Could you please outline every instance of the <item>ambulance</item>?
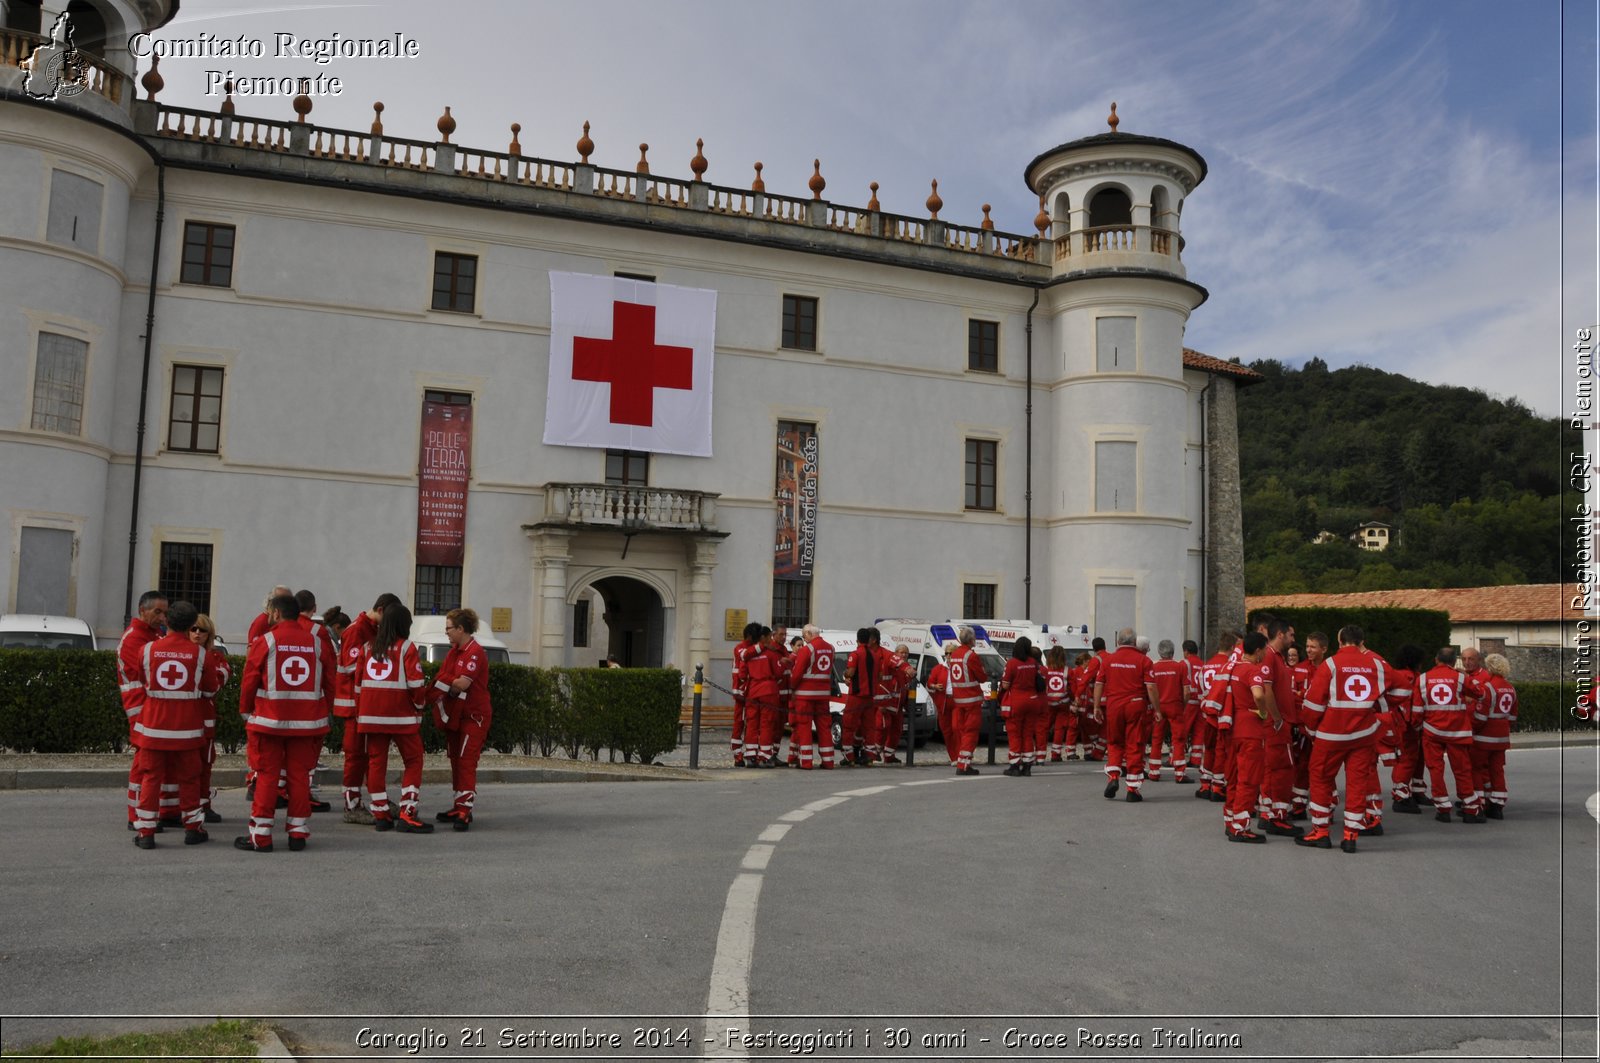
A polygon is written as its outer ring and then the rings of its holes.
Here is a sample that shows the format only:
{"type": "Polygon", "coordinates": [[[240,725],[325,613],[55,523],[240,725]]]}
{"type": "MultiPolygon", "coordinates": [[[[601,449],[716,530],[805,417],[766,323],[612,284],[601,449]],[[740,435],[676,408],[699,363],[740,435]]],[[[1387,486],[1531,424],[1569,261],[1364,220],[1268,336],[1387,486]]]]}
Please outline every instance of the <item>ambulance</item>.
{"type": "MultiPolygon", "coordinates": [[[[844,677],[849,656],[858,646],[856,630],[827,629],[820,632],[822,638],[834,646],[835,653],[833,669],[838,695],[830,699],[830,712],[833,720],[834,740],[837,749],[845,704],[844,693],[847,689],[844,677]]],[[[913,736],[919,749],[937,731],[937,721],[932,703],[927,695],[924,684],[927,675],[916,655],[918,651],[913,647],[912,664],[918,668],[918,682],[913,701],[909,708],[902,740],[913,736]]],[[[879,624],[883,646],[892,652],[898,643],[890,638],[879,624]]],[[[932,670],[930,662],[925,668],[932,670]]]]}
{"type": "Polygon", "coordinates": [[[1018,639],[1027,636],[1033,645],[1045,652],[1056,645],[1067,649],[1069,662],[1080,652],[1091,652],[1091,642],[1086,625],[1058,624],[1043,624],[1025,620],[985,619],[956,619],[948,622],[952,626],[968,625],[981,632],[979,637],[989,642],[1002,659],[1009,658],[1018,639]]]}
{"type": "MultiPolygon", "coordinates": [[[[931,719],[930,730],[937,725],[935,714],[926,686],[928,678],[934,667],[944,660],[944,646],[946,642],[956,642],[960,622],[939,623],[913,619],[887,618],[876,621],[883,645],[892,650],[903,644],[907,647],[909,659],[915,668],[917,680],[916,694],[918,706],[931,719]]],[[[994,696],[994,690],[1005,670],[1004,659],[989,641],[986,633],[976,625],[972,625],[977,639],[974,647],[989,676],[983,687],[986,699],[994,696]]]]}

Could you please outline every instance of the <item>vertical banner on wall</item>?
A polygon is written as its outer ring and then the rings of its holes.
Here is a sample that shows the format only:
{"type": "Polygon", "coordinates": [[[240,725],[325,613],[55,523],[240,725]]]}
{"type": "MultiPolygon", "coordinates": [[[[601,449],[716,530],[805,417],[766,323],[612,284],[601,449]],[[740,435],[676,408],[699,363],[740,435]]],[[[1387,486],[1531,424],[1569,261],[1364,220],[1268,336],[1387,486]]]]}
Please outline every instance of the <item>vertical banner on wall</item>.
{"type": "Polygon", "coordinates": [[[419,481],[416,564],[457,567],[463,566],[467,500],[471,447],[471,404],[440,401],[430,396],[423,400],[419,481]]]}
{"type": "Polygon", "coordinates": [[[774,578],[783,580],[810,581],[812,574],[815,554],[818,489],[818,433],[814,424],[779,421],[776,442],[777,469],[776,486],[777,513],[775,539],[774,578]]]}

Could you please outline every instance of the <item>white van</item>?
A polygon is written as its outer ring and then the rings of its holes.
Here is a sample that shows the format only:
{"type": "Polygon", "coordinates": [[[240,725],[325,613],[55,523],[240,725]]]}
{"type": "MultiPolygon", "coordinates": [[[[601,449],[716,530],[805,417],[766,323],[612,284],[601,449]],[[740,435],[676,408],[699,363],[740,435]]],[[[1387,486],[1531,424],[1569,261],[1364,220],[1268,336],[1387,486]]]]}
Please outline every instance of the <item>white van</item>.
{"type": "MultiPolygon", "coordinates": [[[[449,642],[445,632],[445,617],[440,614],[413,617],[410,639],[416,646],[422,660],[435,663],[442,663],[449,650],[449,642]]],[[[510,659],[507,645],[494,637],[480,621],[480,626],[474,637],[483,648],[489,663],[509,663],[510,659]]]]}
{"type": "MultiPolygon", "coordinates": [[[[903,644],[907,647],[909,658],[915,667],[917,680],[916,696],[919,709],[933,721],[931,726],[936,728],[935,714],[926,686],[930,674],[935,666],[944,660],[944,643],[957,641],[958,625],[911,619],[885,618],[877,621],[875,625],[879,630],[882,644],[891,649],[903,644]]],[[[993,696],[994,687],[1004,675],[1005,662],[981,630],[974,626],[974,632],[978,637],[974,647],[990,676],[983,686],[986,698],[993,696]]]]}
{"type": "Polygon", "coordinates": [[[91,627],[83,620],[73,617],[33,614],[7,614],[0,617],[0,649],[18,648],[33,649],[97,649],[97,644],[91,627]]]}
{"type": "MultiPolygon", "coordinates": [[[[921,672],[902,738],[913,737],[919,748],[937,731],[937,723],[931,702],[922,683],[927,673],[921,672]]],[[[858,646],[856,630],[827,629],[820,632],[822,638],[835,648],[833,669],[835,680],[842,693],[846,688],[844,676],[849,656],[858,646]]],[[[834,740],[837,747],[845,703],[843,693],[830,700],[830,711],[834,724],[834,740]]],[[[883,634],[882,644],[892,652],[898,644],[883,634]]],[[[920,664],[913,649],[912,662],[915,667],[920,664]]]]}
{"type": "Polygon", "coordinates": [[[1026,635],[1034,646],[1045,652],[1056,646],[1065,647],[1071,660],[1079,652],[1090,652],[1091,642],[1083,626],[1046,624],[1023,620],[987,619],[955,619],[948,622],[953,626],[967,625],[973,627],[979,638],[988,641],[1002,658],[1009,658],[1018,639],[1026,635]]]}

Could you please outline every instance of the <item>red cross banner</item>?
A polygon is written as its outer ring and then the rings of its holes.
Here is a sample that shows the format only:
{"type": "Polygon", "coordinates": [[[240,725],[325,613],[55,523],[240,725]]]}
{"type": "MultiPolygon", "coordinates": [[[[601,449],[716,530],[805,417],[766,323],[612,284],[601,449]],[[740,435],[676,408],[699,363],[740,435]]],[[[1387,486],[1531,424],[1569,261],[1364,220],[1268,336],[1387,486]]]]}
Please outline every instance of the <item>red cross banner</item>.
{"type": "Polygon", "coordinates": [[[549,383],[543,442],[553,445],[620,449],[712,457],[712,377],[717,292],[612,277],[552,272],[549,383]]]}

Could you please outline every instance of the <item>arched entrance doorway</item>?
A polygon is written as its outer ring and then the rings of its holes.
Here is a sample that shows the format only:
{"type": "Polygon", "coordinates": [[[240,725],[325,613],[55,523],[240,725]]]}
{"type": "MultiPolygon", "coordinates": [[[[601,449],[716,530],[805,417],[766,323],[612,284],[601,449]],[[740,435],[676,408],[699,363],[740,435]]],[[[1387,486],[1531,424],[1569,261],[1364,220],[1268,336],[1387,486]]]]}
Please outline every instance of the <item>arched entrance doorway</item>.
{"type": "Polygon", "coordinates": [[[599,597],[601,607],[595,649],[604,651],[598,656],[614,657],[623,667],[660,667],[664,666],[665,610],[661,595],[646,582],[623,576],[609,576],[592,582],[591,586],[599,597]]]}

